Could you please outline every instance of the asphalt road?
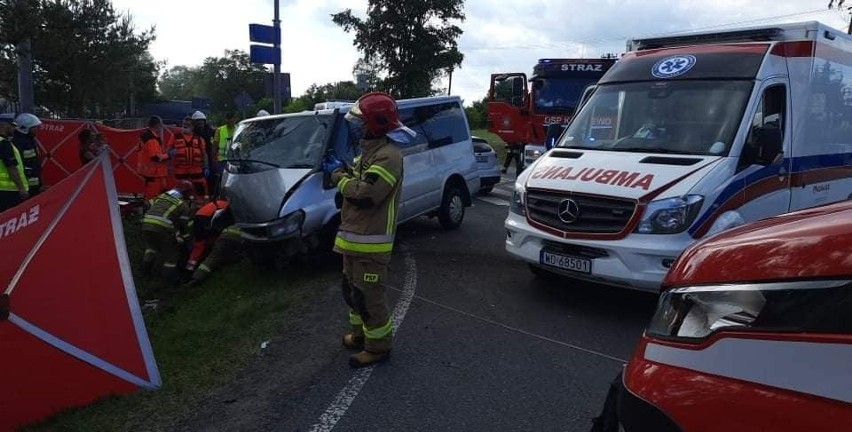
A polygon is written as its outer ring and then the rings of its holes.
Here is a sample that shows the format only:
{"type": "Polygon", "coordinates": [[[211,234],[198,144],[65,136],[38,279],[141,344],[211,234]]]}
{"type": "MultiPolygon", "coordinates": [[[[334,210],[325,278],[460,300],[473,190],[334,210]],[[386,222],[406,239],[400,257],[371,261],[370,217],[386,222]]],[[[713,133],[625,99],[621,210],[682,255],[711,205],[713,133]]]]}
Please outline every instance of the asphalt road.
{"type": "MultiPolygon", "coordinates": [[[[272,348],[237,377],[234,384],[210,397],[194,418],[182,424],[184,430],[383,431],[586,431],[601,408],[609,383],[621,369],[654,309],[655,296],[562,279],[544,280],[534,277],[524,264],[509,257],[503,247],[508,185],[500,185],[491,196],[478,200],[468,211],[463,227],[450,233],[441,229],[436,220],[424,218],[400,226],[388,297],[401,321],[397,329],[391,361],[370,370],[353,371],[346,363],[348,353],[338,343],[345,328],[346,309],[339,297],[339,287],[331,286],[318,294],[319,299],[299,312],[272,348]]],[[[334,263],[321,271],[337,272],[334,263]]]]}

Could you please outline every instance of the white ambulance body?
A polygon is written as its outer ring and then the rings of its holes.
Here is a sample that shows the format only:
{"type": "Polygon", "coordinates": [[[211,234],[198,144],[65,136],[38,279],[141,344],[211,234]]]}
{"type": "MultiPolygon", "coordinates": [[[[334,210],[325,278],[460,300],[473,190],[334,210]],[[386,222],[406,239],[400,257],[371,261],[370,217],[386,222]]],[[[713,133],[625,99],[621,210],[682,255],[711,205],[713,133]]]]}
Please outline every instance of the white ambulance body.
{"type": "Polygon", "coordinates": [[[534,273],[553,272],[612,285],[656,292],[674,259],[690,244],[709,235],[754,220],[852,198],[852,37],[815,21],[718,33],[700,33],[628,42],[628,53],[601,79],[594,93],[563,133],[556,148],[540,158],[518,178],[508,219],[506,247],[509,253],[529,263],[534,273]]]}

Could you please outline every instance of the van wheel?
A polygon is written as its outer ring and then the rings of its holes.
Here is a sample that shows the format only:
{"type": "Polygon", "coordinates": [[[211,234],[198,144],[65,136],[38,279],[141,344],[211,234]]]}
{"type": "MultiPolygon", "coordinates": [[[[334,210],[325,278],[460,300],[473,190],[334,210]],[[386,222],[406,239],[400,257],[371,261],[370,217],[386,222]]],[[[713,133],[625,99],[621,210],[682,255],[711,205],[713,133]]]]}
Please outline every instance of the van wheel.
{"type": "Polygon", "coordinates": [[[559,275],[532,264],[528,264],[529,270],[535,277],[546,280],[551,280],[558,279],[559,275]]]}
{"type": "Polygon", "coordinates": [[[459,227],[463,221],[465,213],[465,208],[464,201],[461,190],[457,186],[451,185],[445,190],[441,206],[438,212],[439,221],[442,227],[448,230],[453,230],[459,227]]]}

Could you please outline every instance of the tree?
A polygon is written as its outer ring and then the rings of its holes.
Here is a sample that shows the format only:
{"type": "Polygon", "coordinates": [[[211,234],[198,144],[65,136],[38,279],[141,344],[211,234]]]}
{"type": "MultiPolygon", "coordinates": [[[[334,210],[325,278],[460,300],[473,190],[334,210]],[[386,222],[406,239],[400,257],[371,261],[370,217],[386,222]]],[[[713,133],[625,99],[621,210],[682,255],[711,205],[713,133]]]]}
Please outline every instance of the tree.
{"type": "MultiPolygon", "coordinates": [[[[837,9],[841,11],[845,9],[847,13],[852,11],[852,7],[848,7],[844,8],[845,0],[830,0],[828,6],[829,9],[837,9]]],[[[850,23],[848,29],[846,33],[852,35],[852,18],[850,18],[850,23]]]]}
{"type": "Polygon", "coordinates": [[[471,129],[484,129],[487,125],[487,114],[488,98],[486,97],[481,100],[473,102],[472,106],[464,108],[465,109],[471,129]]]}
{"type": "Polygon", "coordinates": [[[332,15],[332,21],[348,32],[353,32],[355,36],[353,44],[361,51],[365,62],[379,66],[386,76],[381,82],[379,87],[400,98],[432,95],[433,81],[446,71],[460,66],[464,56],[459,52],[457,40],[463,31],[453,22],[464,21],[463,0],[369,0],[366,20],[356,17],[350,8],[332,15]]]}
{"type": "Polygon", "coordinates": [[[354,82],[350,81],[342,81],[335,83],[330,83],[322,85],[312,84],[305,92],[305,96],[312,106],[317,103],[332,100],[357,100],[364,92],[358,88],[354,82]]]}
{"type": "Polygon", "coordinates": [[[163,72],[159,79],[158,84],[160,94],[164,99],[171,100],[189,100],[194,97],[204,94],[200,84],[200,67],[191,67],[179,65],[171,68],[163,72]]]}
{"type": "MultiPolygon", "coordinates": [[[[157,98],[156,81],[159,65],[148,53],[148,47],[155,37],[153,28],[138,33],[130,16],[115,11],[110,0],[28,0],[28,12],[20,13],[17,0],[0,0],[0,72],[10,70],[10,62],[14,57],[14,46],[23,39],[31,38],[37,105],[48,108],[53,114],[71,116],[96,116],[103,117],[125,114],[134,101],[153,100],[157,98]]],[[[4,74],[0,78],[0,91],[14,96],[16,87],[15,74],[4,74]]]]}

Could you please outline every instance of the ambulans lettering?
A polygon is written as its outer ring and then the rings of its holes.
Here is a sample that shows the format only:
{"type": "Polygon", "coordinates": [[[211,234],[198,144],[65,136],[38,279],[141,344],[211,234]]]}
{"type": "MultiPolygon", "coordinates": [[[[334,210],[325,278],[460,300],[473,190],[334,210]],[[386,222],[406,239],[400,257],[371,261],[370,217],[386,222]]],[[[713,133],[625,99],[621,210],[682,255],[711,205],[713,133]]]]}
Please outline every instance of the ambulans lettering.
{"type": "Polygon", "coordinates": [[[0,225],[0,238],[9,236],[30,225],[38,221],[40,213],[40,206],[37,205],[27,211],[22,213],[18,216],[7,220],[0,225]]]}
{"type": "Polygon", "coordinates": [[[563,64],[561,67],[562,71],[570,71],[593,72],[603,72],[603,64],[563,64]]]}
{"type": "Polygon", "coordinates": [[[577,180],[585,182],[596,182],[596,183],[629,188],[639,188],[645,190],[649,190],[653,184],[654,175],[634,172],[615,170],[608,170],[596,168],[583,168],[576,170],[572,167],[542,166],[535,171],[530,178],[535,179],[541,179],[554,180],[559,179],[573,181],[577,180]]]}

